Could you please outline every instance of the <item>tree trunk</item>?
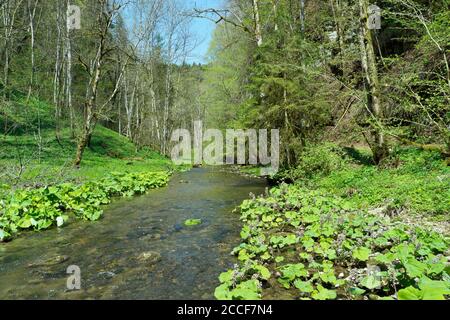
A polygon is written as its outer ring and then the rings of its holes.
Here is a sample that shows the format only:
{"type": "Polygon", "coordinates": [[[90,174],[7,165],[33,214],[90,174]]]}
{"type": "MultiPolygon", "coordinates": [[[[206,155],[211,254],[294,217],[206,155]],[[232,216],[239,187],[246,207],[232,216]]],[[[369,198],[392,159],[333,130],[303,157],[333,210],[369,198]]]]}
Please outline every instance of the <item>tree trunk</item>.
{"type": "Polygon", "coordinates": [[[28,102],[31,96],[34,84],[35,64],[35,26],[34,21],[36,13],[36,11],[39,0],[36,0],[33,7],[31,7],[31,0],[28,0],[27,5],[28,14],[29,18],[29,24],[31,39],[30,48],[31,46],[31,67],[30,80],[27,97],[27,102],[28,102]]]}
{"type": "Polygon", "coordinates": [[[372,118],[373,135],[374,141],[371,145],[374,161],[377,164],[385,158],[389,153],[382,127],[382,122],[384,116],[380,98],[380,89],[376,59],[373,43],[372,32],[369,28],[368,23],[368,0],[359,0],[360,10],[360,43],[362,59],[362,64],[365,77],[367,96],[367,106],[372,118]]]}
{"type": "Polygon", "coordinates": [[[3,73],[4,71],[3,79],[5,88],[4,93],[5,99],[7,96],[7,88],[9,84],[9,72],[11,60],[10,51],[10,46],[12,42],[12,37],[15,26],[16,15],[23,1],[23,0],[17,1],[6,1],[2,8],[3,15],[4,33],[4,37],[5,41],[4,46],[4,56],[5,54],[4,68],[3,73]]]}
{"type": "Polygon", "coordinates": [[[258,47],[259,47],[263,44],[262,29],[260,20],[260,16],[258,0],[253,0],[253,9],[255,28],[255,36],[258,47]]]}
{"type": "Polygon", "coordinates": [[[304,35],[305,31],[305,1],[307,0],[300,0],[300,20],[301,34],[304,35]]]}
{"type": "Polygon", "coordinates": [[[346,67],[344,52],[345,45],[344,40],[344,32],[342,24],[343,15],[342,0],[330,0],[331,7],[333,14],[337,36],[337,40],[339,48],[339,58],[340,58],[342,74],[344,79],[344,81],[349,73],[346,67]]]}
{"type": "Polygon", "coordinates": [[[278,13],[277,2],[276,0],[272,0],[273,11],[274,17],[274,30],[276,33],[279,29],[278,24],[278,13]]]}
{"type": "MultiPolygon", "coordinates": [[[[104,107],[111,103],[118,91],[127,63],[124,64],[117,79],[113,93],[109,97],[102,105],[98,106],[97,103],[99,85],[101,80],[102,72],[107,53],[113,50],[107,47],[107,39],[110,28],[115,16],[120,9],[120,6],[111,8],[108,7],[108,0],[99,0],[101,7],[101,11],[98,15],[99,27],[100,32],[99,34],[98,45],[95,57],[88,71],[89,75],[89,80],[87,88],[88,92],[85,105],[85,115],[83,129],[78,141],[77,150],[74,163],[76,167],[80,166],[85,148],[89,143],[97,122],[99,116],[103,110],[104,107]]],[[[82,61],[80,56],[80,61],[82,61]]]]}
{"type": "Polygon", "coordinates": [[[87,127],[83,130],[85,130],[82,135],[77,146],[76,157],[74,163],[74,167],[80,167],[84,152],[86,148],[90,143],[90,142],[92,135],[89,128],[87,127]]]}
{"type": "MultiPolygon", "coordinates": [[[[71,135],[73,139],[75,136],[75,117],[72,102],[72,50],[70,34],[70,29],[69,16],[66,12],[66,43],[65,47],[66,55],[66,79],[65,88],[66,104],[66,108],[69,113],[70,121],[70,125],[71,135]]],[[[67,0],[67,9],[70,4],[70,0],[67,0]]]]}
{"type": "Polygon", "coordinates": [[[57,16],[56,21],[57,33],[55,67],[53,89],[53,101],[55,108],[55,134],[58,141],[60,141],[60,134],[61,108],[60,104],[61,80],[61,33],[62,35],[61,28],[61,6],[59,2],[56,3],[57,16]]]}

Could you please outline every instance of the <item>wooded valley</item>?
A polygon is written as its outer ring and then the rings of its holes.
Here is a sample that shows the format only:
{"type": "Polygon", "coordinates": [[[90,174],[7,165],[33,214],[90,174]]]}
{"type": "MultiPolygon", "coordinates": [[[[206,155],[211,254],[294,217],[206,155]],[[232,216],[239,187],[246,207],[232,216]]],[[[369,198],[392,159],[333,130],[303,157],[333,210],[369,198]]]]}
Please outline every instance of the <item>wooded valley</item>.
{"type": "MultiPolygon", "coordinates": [[[[239,247],[229,248],[236,257],[234,264],[217,264],[207,286],[183,298],[204,298],[207,291],[217,299],[358,299],[441,300],[450,298],[449,244],[450,216],[450,0],[223,0],[217,7],[177,0],[0,0],[0,264],[7,266],[8,254],[3,257],[1,247],[27,240],[28,232],[67,227],[69,235],[76,220],[100,220],[113,198],[147,194],[150,189],[167,188],[160,192],[179,192],[179,204],[190,216],[163,229],[194,233],[208,227],[215,217],[202,217],[203,210],[225,214],[219,200],[221,179],[229,192],[237,184],[253,194],[233,194],[231,201],[241,215],[239,231],[231,221],[221,221],[228,232],[241,238],[239,247]],[[275,175],[260,177],[261,166],[248,163],[218,173],[209,167],[176,166],[170,159],[173,144],[172,133],[179,128],[194,132],[194,121],[219,130],[279,129],[279,170],[275,175]],[[192,29],[198,20],[215,23],[209,48],[202,60],[192,60],[192,53],[202,40],[192,29]],[[217,181],[202,194],[201,181],[217,181]],[[250,190],[242,179],[249,179],[255,188],[250,190]],[[190,194],[185,200],[179,184],[190,194]],[[262,181],[272,188],[263,193],[262,181]],[[202,202],[210,196],[215,206],[202,202]]],[[[24,296],[5,285],[9,279],[6,273],[0,284],[0,299],[24,296]]],[[[164,249],[156,254],[146,252],[143,259],[148,263],[150,255],[159,270],[166,258],[164,249]]],[[[76,298],[124,298],[98,290],[76,298]]],[[[174,210],[164,207],[174,204],[161,202],[148,215],[174,210]]],[[[152,241],[166,241],[163,230],[152,241]]],[[[122,221],[132,231],[135,219],[122,221]]]]}

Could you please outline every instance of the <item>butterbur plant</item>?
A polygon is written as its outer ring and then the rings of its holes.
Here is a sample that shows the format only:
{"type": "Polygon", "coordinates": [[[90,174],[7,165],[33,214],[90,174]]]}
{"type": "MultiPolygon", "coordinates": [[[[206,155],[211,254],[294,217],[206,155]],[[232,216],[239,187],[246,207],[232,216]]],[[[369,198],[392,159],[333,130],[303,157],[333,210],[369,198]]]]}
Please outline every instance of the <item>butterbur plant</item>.
{"type": "Polygon", "coordinates": [[[268,196],[245,201],[240,208],[241,218],[244,224],[241,234],[242,242],[233,252],[238,255],[240,262],[238,272],[241,276],[230,282],[222,274],[221,279],[222,284],[216,292],[216,298],[241,299],[246,295],[236,295],[231,293],[243,283],[246,290],[255,289],[247,298],[270,298],[265,292],[284,292],[295,299],[444,299],[450,295],[450,269],[448,253],[449,240],[435,232],[407,225],[390,217],[372,214],[366,211],[353,208],[346,200],[318,191],[292,185],[273,189],[268,196]],[[255,279],[259,282],[263,289],[250,285],[255,279]]]}
{"type": "Polygon", "coordinates": [[[80,185],[68,183],[36,189],[26,190],[20,190],[13,192],[0,201],[0,241],[8,240],[15,234],[24,230],[42,230],[55,226],[62,227],[69,218],[70,213],[80,219],[93,221],[100,219],[103,213],[102,206],[110,203],[113,197],[120,196],[127,197],[144,193],[150,189],[161,187],[167,184],[170,174],[166,172],[151,172],[147,173],[113,173],[108,177],[97,181],[93,181],[80,185]]]}

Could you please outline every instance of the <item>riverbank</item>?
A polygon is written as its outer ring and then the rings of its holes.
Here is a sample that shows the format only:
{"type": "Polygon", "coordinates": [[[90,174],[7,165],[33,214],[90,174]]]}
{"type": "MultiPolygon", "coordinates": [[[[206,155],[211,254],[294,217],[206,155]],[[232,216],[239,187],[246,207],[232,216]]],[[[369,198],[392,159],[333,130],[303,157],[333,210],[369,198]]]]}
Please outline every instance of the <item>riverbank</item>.
{"type": "Polygon", "coordinates": [[[169,180],[170,172],[150,172],[148,173],[114,173],[102,179],[85,183],[80,185],[66,183],[34,189],[16,190],[5,195],[0,204],[0,242],[11,240],[14,235],[20,232],[28,230],[41,231],[55,226],[61,227],[71,218],[93,221],[99,220],[104,212],[102,206],[109,204],[113,197],[129,197],[144,193],[148,190],[165,186],[169,180]]]}
{"type": "Polygon", "coordinates": [[[228,253],[239,243],[240,221],[231,211],[252,193],[263,194],[267,184],[264,179],[254,179],[225,172],[219,168],[205,167],[174,173],[166,187],[153,190],[147,194],[131,198],[118,199],[106,207],[101,221],[87,223],[73,219],[62,228],[52,228],[44,232],[32,232],[0,245],[0,299],[188,299],[214,299],[214,288],[218,285],[217,274],[236,263],[236,259],[228,253]],[[67,268],[72,265],[79,266],[81,271],[81,290],[71,291],[67,289],[67,268]],[[188,219],[199,219],[203,223],[196,225],[184,225],[188,219]]]}
{"type": "Polygon", "coordinates": [[[89,146],[85,152],[83,161],[80,168],[74,168],[73,163],[76,147],[76,142],[69,128],[60,130],[57,138],[55,130],[56,125],[53,116],[53,107],[32,97],[26,105],[20,95],[15,102],[24,106],[15,113],[0,116],[0,122],[3,126],[12,128],[8,133],[0,136],[0,242],[10,240],[21,232],[31,230],[42,230],[57,226],[61,227],[67,223],[68,219],[98,220],[103,212],[102,206],[110,202],[114,196],[130,196],[144,193],[148,190],[166,185],[171,172],[179,169],[172,164],[170,160],[148,148],[138,148],[127,138],[100,125],[96,127],[89,146]]]}
{"type": "Polygon", "coordinates": [[[240,261],[238,266],[220,275],[221,285],[216,289],[215,296],[219,299],[443,299],[450,294],[449,236],[446,226],[449,218],[450,172],[444,161],[436,154],[410,149],[399,150],[390,162],[386,162],[384,168],[376,167],[367,162],[363,152],[328,145],[305,154],[301,165],[294,170],[280,174],[278,179],[293,182],[289,185],[283,184],[271,190],[266,197],[244,201],[239,210],[244,225],[241,233],[242,243],[232,251],[240,261]],[[421,222],[416,220],[418,216],[427,218],[421,222]]]}

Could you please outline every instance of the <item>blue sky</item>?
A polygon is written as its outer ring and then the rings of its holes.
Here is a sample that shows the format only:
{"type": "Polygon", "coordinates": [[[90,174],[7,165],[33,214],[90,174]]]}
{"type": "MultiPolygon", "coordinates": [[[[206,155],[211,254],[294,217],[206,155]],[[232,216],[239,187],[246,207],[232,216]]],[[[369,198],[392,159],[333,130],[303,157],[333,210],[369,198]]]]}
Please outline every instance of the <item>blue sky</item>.
{"type": "MultiPolygon", "coordinates": [[[[192,25],[192,31],[197,39],[198,45],[190,55],[187,62],[191,63],[195,62],[197,63],[201,63],[205,62],[205,57],[209,47],[215,27],[215,23],[207,19],[195,18],[192,25]]],[[[186,6],[189,8],[196,8],[200,9],[213,8],[220,8],[224,6],[225,0],[186,0],[186,6]]]]}
{"type": "MultiPolygon", "coordinates": [[[[186,62],[191,63],[206,63],[206,56],[216,25],[214,22],[203,18],[194,18],[191,25],[191,32],[195,42],[197,45],[189,55],[186,62]]],[[[200,9],[214,8],[219,9],[223,7],[227,0],[163,0],[166,1],[181,1],[183,4],[183,9],[190,11],[195,8],[200,9]]],[[[132,13],[125,11],[123,15],[126,23],[130,24],[133,18],[132,13]]]]}

